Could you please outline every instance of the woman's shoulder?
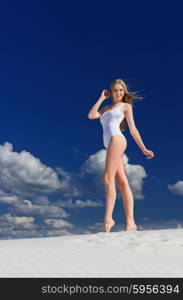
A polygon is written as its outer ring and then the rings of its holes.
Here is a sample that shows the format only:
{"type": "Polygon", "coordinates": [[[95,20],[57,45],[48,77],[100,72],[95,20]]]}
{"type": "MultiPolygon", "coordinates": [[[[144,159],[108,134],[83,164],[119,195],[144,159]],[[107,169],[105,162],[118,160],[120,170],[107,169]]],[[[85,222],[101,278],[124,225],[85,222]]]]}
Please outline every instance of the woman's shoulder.
{"type": "Polygon", "coordinates": [[[132,109],[132,105],[129,103],[125,103],[125,104],[124,108],[128,110],[131,109],[132,109]]]}
{"type": "Polygon", "coordinates": [[[125,101],[125,107],[131,107],[131,104],[130,103],[126,103],[125,101]]]}
{"type": "Polygon", "coordinates": [[[125,103],[123,110],[124,113],[127,114],[125,113],[130,113],[130,112],[132,109],[132,105],[129,103],[125,103]]]}

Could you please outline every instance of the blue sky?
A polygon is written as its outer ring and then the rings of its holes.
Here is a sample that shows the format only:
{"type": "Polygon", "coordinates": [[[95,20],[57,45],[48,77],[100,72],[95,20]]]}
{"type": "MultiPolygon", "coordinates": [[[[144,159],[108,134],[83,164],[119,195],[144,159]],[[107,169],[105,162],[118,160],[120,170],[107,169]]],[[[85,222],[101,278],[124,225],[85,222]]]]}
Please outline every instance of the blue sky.
{"type": "MultiPolygon", "coordinates": [[[[59,1],[7,1],[0,6],[0,34],[1,38],[0,57],[0,98],[1,102],[0,119],[1,132],[0,137],[0,238],[10,238],[51,236],[74,233],[92,232],[98,229],[103,218],[105,201],[102,180],[106,152],[102,141],[102,129],[99,119],[91,120],[87,119],[87,113],[100,96],[103,89],[108,89],[112,79],[123,78],[131,89],[137,91],[144,99],[140,102],[136,102],[134,109],[134,117],[136,125],[147,148],[154,151],[155,157],[148,161],[129,133],[129,128],[124,133],[129,143],[124,156],[129,180],[135,199],[135,216],[137,224],[164,223],[169,224],[182,222],[183,199],[182,154],[182,75],[183,61],[182,16],[183,6],[182,1],[144,1],[94,1],[90,2],[80,1],[63,2],[59,1]]],[[[119,189],[114,212],[114,218],[119,226],[124,222],[124,214],[119,189]]],[[[105,104],[109,104],[111,99],[107,99],[105,104]]]]}

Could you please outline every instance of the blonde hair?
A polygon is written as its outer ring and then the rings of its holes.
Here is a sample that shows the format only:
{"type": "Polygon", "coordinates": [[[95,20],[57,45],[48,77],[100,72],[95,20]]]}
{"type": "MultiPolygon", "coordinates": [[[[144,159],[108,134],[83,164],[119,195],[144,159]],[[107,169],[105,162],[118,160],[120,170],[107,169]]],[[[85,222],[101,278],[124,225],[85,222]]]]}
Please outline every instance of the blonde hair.
{"type": "MultiPolygon", "coordinates": [[[[127,85],[124,81],[124,80],[120,78],[112,81],[110,85],[110,96],[112,99],[113,102],[113,98],[112,94],[113,88],[115,84],[120,84],[123,88],[125,93],[122,99],[122,102],[131,104],[133,108],[133,103],[135,99],[143,99],[143,97],[137,95],[136,92],[131,91],[127,85]]],[[[126,118],[124,118],[122,122],[120,123],[120,127],[119,125],[121,131],[124,131],[126,127],[126,118]]]]}

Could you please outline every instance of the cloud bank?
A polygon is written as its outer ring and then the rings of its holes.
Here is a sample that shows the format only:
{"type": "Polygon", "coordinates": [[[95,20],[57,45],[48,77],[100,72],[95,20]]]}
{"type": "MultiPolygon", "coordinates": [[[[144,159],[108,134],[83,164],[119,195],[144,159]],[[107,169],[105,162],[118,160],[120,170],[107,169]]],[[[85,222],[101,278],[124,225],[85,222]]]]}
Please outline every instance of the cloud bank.
{"type": "MultiPolygon", "coordinates": [[[[61,166],[54,169],[45,165],[41,161],[26,150],[19,152],[13,151],[13,147],[11,143],[6,142],[4,145],[0,145],[0,202],[4,210],[0,214],[0,238],[27,237],[54,236],[56,235],[69,234],[76,230],[75,225],[68,221],[74,209],[80,209],[84,210],[85,208],[98,209],[105,205],[105,193],[102,178],[104,170],[106,154],[106,150],[103,149],[89,156],[81,166],[78,172],[68,172],[61,166]]],[[[128,157],[124,153],[123,160],[127,176],[135,199],[140,199],[144,198],[143,191],[143,184],[144,178],[148,176],[143,166],[130,164],[128,157]]]]}

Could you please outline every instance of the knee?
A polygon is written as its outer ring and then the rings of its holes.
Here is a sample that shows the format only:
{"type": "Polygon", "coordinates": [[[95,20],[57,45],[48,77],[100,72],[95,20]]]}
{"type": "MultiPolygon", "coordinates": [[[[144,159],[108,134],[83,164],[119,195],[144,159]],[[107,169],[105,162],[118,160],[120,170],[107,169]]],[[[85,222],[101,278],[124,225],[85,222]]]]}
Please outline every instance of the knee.
{"type": "Polygon", "coordinates": [[[126,179],[122,180],[119,180],[116,182],[120,189],[121,188],[123,189],[129,186],[128,180],[126,179]]]}
{"type": "Polygon", "coordinates": [[[103,175],[103,182],[106,186],[107,185],[113,180],[114,180],[114,176],[112,176],[108,173],[106,171],[103,175]]]}

